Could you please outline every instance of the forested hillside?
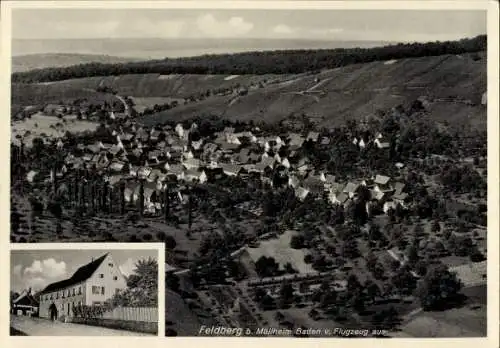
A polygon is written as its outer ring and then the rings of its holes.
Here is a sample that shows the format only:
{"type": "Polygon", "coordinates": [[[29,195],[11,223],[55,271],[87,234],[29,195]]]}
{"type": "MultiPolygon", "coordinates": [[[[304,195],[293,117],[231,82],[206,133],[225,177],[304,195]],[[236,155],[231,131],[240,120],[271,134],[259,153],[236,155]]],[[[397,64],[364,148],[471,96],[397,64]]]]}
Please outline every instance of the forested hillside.
{"type": "Polygon", "coordinates": [[[77,65],[69,67],[39,69],[26,72],[20,72],[12,74],[12,82],[22,82],[27,83],[57,81],[76,78],[102,76],[111,76],[127,74],[145,74],[149,73],[166,74],[293,74],[345,66],[358,63],[367,63],[376,61],[409,58],[478,52],[486,50],[486,35],[482,35],[475,38],[457,41],[401,44],[372,48],[333,49],[329,50],[305,50],[254,52],[220,55],[207,55],[194,57],[111,64],[93,63],[77,65]]]}

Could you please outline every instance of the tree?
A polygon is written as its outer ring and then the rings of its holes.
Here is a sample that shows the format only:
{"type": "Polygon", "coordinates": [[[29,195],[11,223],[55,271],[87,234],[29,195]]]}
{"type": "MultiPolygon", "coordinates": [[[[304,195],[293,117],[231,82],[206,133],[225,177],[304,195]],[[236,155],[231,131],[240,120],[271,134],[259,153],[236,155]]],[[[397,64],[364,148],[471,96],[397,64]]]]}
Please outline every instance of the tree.
{"type": "Polygon", "coordinates": [[[439,232],[441,231],[441,227],[439,222],[438,220],[434,220],[431,228],[432,230],[432,232],[439,232]]]}
{"type": "Polygon", "coordinates": [[[407,253],[408,264],[412,267],[415,265],[419,258],[418,249],[418,239],[416,238],[415,237],[412,243],[408,248],[407,253]]]}
{"type": "Polygon", "coordinates": [[[175,238],[169,235],[166,235],[164,239],[165,247],[167,250],[171,250],[175,249],[175,248],[177,244],[175,238]]]}
{"type": "Polygon", "coordinates": [[[126,183],[122,182],[120,184],[120,211],[121,215],[124,215],[125,213],[125,201],[126,203],[125,194],[125,184],[126,183]]]}
{"type": "Polygon", "coordinates": [[[180,281],[178,276],[172,273],[168,273],[165,278],[165,282],[167,287],[173,291],[176,292],[178,292],[180,288],[180,281]]]}
{"type": "Polygon", "coordinates": [[[291,248],[296,249],[300,249],[304,248],[305,239],[304,238],[302,235],[296,235],[292,236],[290,243],[291,248]]]}
{"type": "Polygon", "coordinates": [[[140,180],[139,199],[139,215],[142,217],[144,210],[144,179],[142,179],[140,180]]]}
{"type": "Polygon", "coordinates": [[[280,289],[280,300],[286,305],[287,305],[293,302],[294,296],[294,289],[292,284],[287,282],[283,283],[280,289]]]}
{"type": "Polygon", "coordinates": [[[398,271],[391,279],[392,285],[403,295],[410,295],[416,287],[416,281],[415,277],[411,273],[409,266],[402,266],[398,271]]]}
{"type": "Polygon", "coordinates": [[[371,301],[371,302],[375,301],[376,298],[381,295],[381,291],[379,287],[376,283],[371,280],[368,280],[364,285],[365,291],[367,296],[367,300],[371,301]]]}
{"type": "Polygon", "coordinates": [[[113,306],[147,307],[157,306],[158,300],[158,263],[156,259],[150,258],[139,260],[136,264],[132,274],[127,277],[127,288],[117,293],[107,302],[113,306]]]}
{"type": "Polygon", "coordinates": [[[320,306],[323,308],[330,308],[328,307],[333,306],[336,304],[337,296],[337,292],[333,289],[326,289],[320,298],[320,306]]]}
{"type": "Polygon", "coordinates": [[[462,284],[455,273],[451,273],[446,267],[447,266],[441,264],[431,268],[427,273],[417,289],[417,295],[424,310],[431,310],[444,308],[457,299],[462,286],[462,284]]]}
{"type": "Polygon", "coordinates": [[[258,273],[260,277],[265,278],[263,277],[273,276],[277,273],[279,266],[278,262],[277,264],[275,260],[273,257],[271,257],[262,256],[256,261],[255,266],[257,274],[258,273]]]}
{"type": "Polygon", "coordinates": [[[358,243],[356,239],[352,238],[349,239],[342,244],[341,253],[342,251],[342,256],[349,259],[354,259],[360,256],[360,253],[358,247],[358,243]]]}

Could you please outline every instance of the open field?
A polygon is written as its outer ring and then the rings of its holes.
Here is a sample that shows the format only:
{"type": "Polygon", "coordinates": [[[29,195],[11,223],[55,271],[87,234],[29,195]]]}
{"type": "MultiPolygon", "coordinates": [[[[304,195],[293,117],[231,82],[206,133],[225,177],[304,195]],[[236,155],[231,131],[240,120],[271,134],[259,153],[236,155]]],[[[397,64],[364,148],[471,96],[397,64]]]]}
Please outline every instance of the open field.
{"type": "Polygon", "coordinates": [[[53,138],[62,137],[68,130],[72,133],[77,133],[87,131],[96,131],[98,124],[86,121],[81,121],[76,119],[76,116],[65,116],[64,118],[65,122],[57,117],[37,113],[30,118],[26,118],[21,121],[14,121],[11,126],[12,141],[19,146],[19,139],[15,138],[18,135],[24,136],[24,141],[27,146],[31,146],[32,140],[37,137],[43,137],[43,133],[49,138],[53,138]],[[26,132],[30,134],[26,136],[26,132]]]}
{"type": "MultiPolygon", "coordinates": [[[[443,312],[423,313],[401,328],[402,334],[411,337],[475,337],[486,336],[486,321],[485,308],[479,309],[460,308],[450,310],[443,312]]],[[[399,337],[396,333],[395,337],[399,337]]]]}
{"type": "Polygon", "coordinates": [[[254,263],[262,256],[274,257],[277,263],[279,263],[282,268],[285,264],[290,263],[294,269],[303,274],[315,272],[310,265],[304,262],[304,251],[290,248],[290,242],[291,238],[294,234],[293,231],[288,231],[277,238],[266,241],[261,241],[258,248],[248,248],[247,251],[254,263]]]}
{"type": "Polygon", "coordinates": [[[401,331],[392,336],[397,337],[477,337],[486,336],[487,323],[486,322],[486,309],[487,292],[486,285],[465,287],[461,292],[468,297],[463,307],[450,309],[442,311],[421,312],[406,324],[401,327],[401,331]]]}
{"type": "Polygon", "coordinates": [[[71,105],[75,100],[86,100],[89,104],[101,105],[105,102],[112,104],[115,102],[120,102],[118,98],[111,94],[100,93],[71,84],[48,83],[44,84],[12,84],[11,95],[12,108],[24,107],[36,105],[59,104],[71,105]]]}
{"type": "Polygon", "coordinates": [[[165,324],[166,329],[174,330],[179,336],[196,334],[200,328],[201,324],[198,317],[190,310],[188,306],[183,300],[180,295],[167,289],[165,293],[165,324]]]}
{"type": "MultiPolygon", "coordinates": [[[[127,75],[82,78],[46,83],[29,84],[39,88],[49,88],[45,86],[51,86],[60,90],[71,88],[71,89],[83,91],[87,89],[95,90],[99,87],[109,87],[116,91],[119,95],[147,98],[154,97],[161,97],[182,98],[191,96],[209,90],[215,90],[234,87],[235,85],[247,86],[273,80],[284,80],[289,75],[242,75],[232,79],[226,80],[229,75],[205,75],[183,74],[162,75],[158,74],[131,74],[127,75]]],[[[26,93],[13,87],[13,96],[20,96],[26,93]]],[[[14,83],[13,86],[24,86],[25,84],[14,83]]]]}
{"type": "Polygon", "coordinates": [[[170,103],[176,101],[179,103],[183,103],[184,99],[179,98],[161,97],[133,97],[132,99],[134,103],[134,109],[138,112],[142,112],[147,108],[153,108],[156,104],[159,105],[170,103]]]}

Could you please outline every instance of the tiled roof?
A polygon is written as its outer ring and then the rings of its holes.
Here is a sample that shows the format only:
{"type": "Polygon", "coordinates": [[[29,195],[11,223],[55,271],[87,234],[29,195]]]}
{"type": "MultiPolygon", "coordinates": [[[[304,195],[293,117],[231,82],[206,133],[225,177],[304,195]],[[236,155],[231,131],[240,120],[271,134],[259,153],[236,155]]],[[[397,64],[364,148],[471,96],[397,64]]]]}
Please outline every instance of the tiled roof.
{"type": "Polygon", "coordinates": [[[107,256],[109,254],[107,253],[102,256],[83,266],[82,266],[74,273],[72,277],[61,281],[50,284],[40,293],[42,294],[59,290],[82,282],[90,278],[97,269],[102,263],[107,256]]]}

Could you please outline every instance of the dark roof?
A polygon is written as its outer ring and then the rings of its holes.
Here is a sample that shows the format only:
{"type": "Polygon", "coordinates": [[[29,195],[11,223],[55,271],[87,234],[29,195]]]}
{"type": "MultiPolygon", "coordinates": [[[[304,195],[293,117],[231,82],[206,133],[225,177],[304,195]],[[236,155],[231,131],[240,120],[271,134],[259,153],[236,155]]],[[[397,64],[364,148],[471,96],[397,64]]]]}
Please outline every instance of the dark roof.
{"type": "Polygon", "coordinates": [[[80,267],[73,275],[71,278],[50,284],[40,293],[43,294],[49,292],[55,291],[77,284],[86,280],[90,278],[97,269],[108,255],[108,252],[102,256],[85,265],[80,267]]]}
{"type": "Polygon", "coordinates": [[[14,300],[14,304],[17,305],[21,305],[38,307],[39,303],[38,302],[33,296],[31,293],[27,293],[25,290],[17,299],[14,300]]]}

